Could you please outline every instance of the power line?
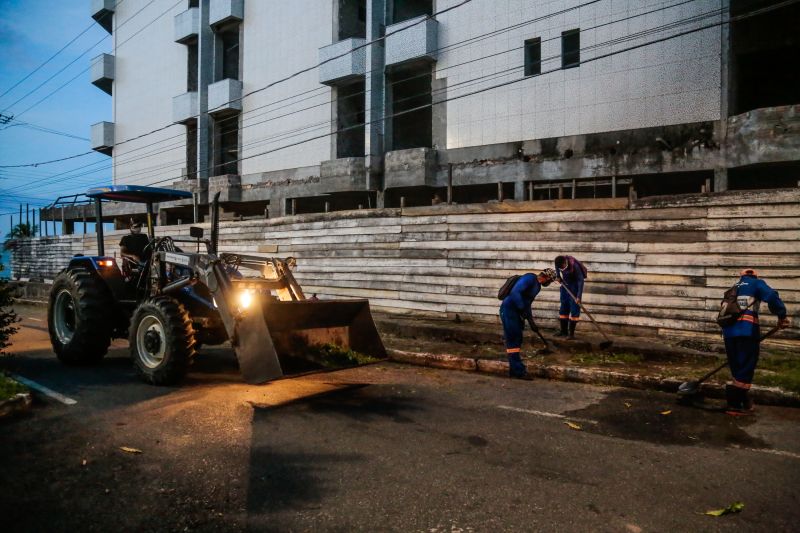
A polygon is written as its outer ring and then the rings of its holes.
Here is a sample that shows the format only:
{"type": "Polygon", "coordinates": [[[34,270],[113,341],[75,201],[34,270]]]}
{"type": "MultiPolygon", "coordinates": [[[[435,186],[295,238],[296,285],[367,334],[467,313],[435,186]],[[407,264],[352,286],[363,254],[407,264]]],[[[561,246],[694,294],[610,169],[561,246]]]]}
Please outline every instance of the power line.
{"type": "MultiPolygon", "coordinates": [[[[81,75],[90,70],[91,65],[82,70],[76,75],[58,87],[40,100],[15,115],[18,117],[34,108],[71,83],[81,75]]],[[[109,36],[104,36],[102,39],[87,49],[67,65],[34,89],[6,108],[11,107],[37,90],[45,83],[51,80],[56,76],[105,40],[109,36]]],[[[184,0],[178,0],[175,4],[159,15],[149,23],[145,25],[122,42],[115,46],[117,49],[147,28],[160,18],[179,4],[184,0]]],[[[151,0],[124,21],[117,25],[118,30],[152,4],[156,0],[151,0]]]]}
{"type": "Polygon", "coordinates": [[[6,95],[37,72],[57,56],[78,39],[95,26],[95,22],[92,22],[91,24],[77,35],[32,71],[18,81],[13,85],[0,94],[0,99],[6,95]]]}
{"type": "Polygon", "coordinates": [[[75,139],[90,142],[90,139],[72,134],[49,128],[26,122],[17,122],[19,123],[12,124],[4,128],[0,129],[2,131],[9,129],[13,127],[23,127],[29,129],[75,139]]]}
{"type": "Polygon", "coordinates": [[[33,167],[37,167],[41,165],[44,165],[63,161],[77,158],[96,153],[92,149],[90,151],[62,158],[46,161],[41,162],[24,164],[16,165],[0,165],[0,168],[12,168],[33,167]]]}

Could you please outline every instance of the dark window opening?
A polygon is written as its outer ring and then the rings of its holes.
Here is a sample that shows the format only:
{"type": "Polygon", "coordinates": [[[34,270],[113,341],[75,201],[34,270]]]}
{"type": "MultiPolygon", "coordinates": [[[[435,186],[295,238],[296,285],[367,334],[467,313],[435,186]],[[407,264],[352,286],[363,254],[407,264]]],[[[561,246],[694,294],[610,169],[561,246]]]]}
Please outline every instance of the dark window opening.
{"type": "Polygon", "coordinates": [[[239,29],[239,25],[236,24],[217,31],[217,42],[218,62],[217,75],[215,81],[219,81],[225,79],[239,79],[240,36],[239,29]]]}
{"type": "Polygon", "coordinates": [[[537,75],[541,73],[541,38],[535,38],[524,41],[524,75],[527,76],[537,75]]]}
{"type": "MultiPolygon", "coordinates": [[[[453,201],[458,204],[481,203],[493,202],[499,200],[499,193],[497,183],[489,184],[453,186],[453,201]]],[[[514,200],[514,183],[502,183],[502,196],[504,200],[514,200]]]]}
{"type": "Polygon", "coordinates": [[[431,66],[427,64],[417,64],[396,69],[388,77],[392,119],[391,129],[392,131],[391,150],[398,150],[432,146],[432,97],[431,93],[432,83],[431,66]]]}
{"type": "Polygon", "coordinates": [[[632,186],[636,192],[638,198],[650,196],[672,195],[696,193],[700,193],[706,184],[713,184],[714,178],[713,171],[697,171],[695,172],[677,172],[630,176],[632,180],[632,186]]]}
{"type": "Polygon", "coordinates": [[[198,44],[196,41],[187,45],[187,92],[194,92],[198,91],[198,44]]]}
{"type": "MultiPolygon", "coordinates": [[[[729,115],[735,115],[759,108],[789,105],[800,103],[800,35],[797,31],[797,22],[800,18],[800,5],[791,5],[779,9],[733,22],[730,29],[729,115]]],[[[745,14],[774,3],[767,0],[733,0],[731,4],[731,17],[745,14]]]]}
{"type": "Polygon", "coordinates": [[[762,189],[783,188],[800,187],[800,162],[761,164],[732,168],[728,170],[728,189],[733,190],[762,189]]]}
{"type": "Polygon", "coordinates": [[[197,168],[197,147],[198,143],[197,136],[198,135],[197,122],[194,119],[186,124],[186,179],[192,179],[196,178],[197,168]]]}
{"type": "Polygon", "coordinates": [[[572,29],[561,33],[562,55],[562,69],[578,67],[580,63],[580,29],[572,29]]]}
{"type": "Polygon", "coordinates": [[[581,179],[561,181],[545,182],[529,182],[525,184],[526,189],[525,198],[530,199],[532,194],[534,200],[568,200],[574,198],[578,199],[593,198],[628,197],[631,179],[627,177],[619,177],[612,181],[611,177],[601,177],[603,178],[581,179]]]}
{"type": "Polygon", "coordinates": [[[321,196],[291,198],[286,200],[286,215],[295,215],[327,212],[338,211],[364,209],[371,209],[376,207],[376,192],[365,191],[363,192],[339,193],[321,196]]]}
{"type": "Polygon", "coordinates": [[[337,150],[337,158],[350,157],[364,157],[365,145],[365,81],[360,81],[355,83],[337,88],[337,136],[336,140],[337,150]]]}
{"type": "Polygon", "coordinates": [[[238,117],[233,117],[229,116],[216,121],[214,127],[215,132],[214,139],[214,144],[215,148],[214,153],[215,170],[214,175],[234,174],[238,174],[238,146],[239,140],[238,117]]]}
{"type": "Polygon", "coordinates": [[[443,204],[447,203],[447,191],[446,187],[409,187],[403,188],[386,189],[384,197],[384,204],[386,208],[410,207],[416,207],[443,204]]]}
{"type": "Polygon", "coordinates": [[[393,0],[392,5],[392,24],[394,24],[423,15],[433,15],[433,2],[430,0],[393,0]]]}
{"type": "Polygon", "coordinates": [[[351,38],[366,38],[366,0],[339,0],[338,25],[338,40],[343,40],[351,38]]]}
{"type": "Polygon", "coordinates": [[[189,4],[188,7],[191,8],[198,8],[199,6],[199,0],[189,0],[189,4]]]}

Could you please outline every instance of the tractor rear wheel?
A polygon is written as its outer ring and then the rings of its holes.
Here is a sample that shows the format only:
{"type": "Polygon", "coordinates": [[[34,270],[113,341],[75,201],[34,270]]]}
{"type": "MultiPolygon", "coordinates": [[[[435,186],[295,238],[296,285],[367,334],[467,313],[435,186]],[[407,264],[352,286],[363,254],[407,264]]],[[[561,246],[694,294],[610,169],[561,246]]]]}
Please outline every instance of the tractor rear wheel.
{"type": "Polygon", "coordinates": [[[189,314],[181,304],[169,297],[156,297],[140,304],[135,311],[131,323],[129,335],[130,355],[139,374],[147,382],[157,385],[170,385],[179,382],[186,374],[195,354],[194,332],[189,314]]]}
{"type": "Polygon", "coordinates": [[[62,271],[55,279],[49,296],[48,317],[48,330],[53,349],[60,361],[67,364],[90,364],[99,362],[107,352],[111,339],[110,333],[112,329],[111,321],[113,302],[107,288],[100,279],[83,269],[75,269],[62,271]]]}

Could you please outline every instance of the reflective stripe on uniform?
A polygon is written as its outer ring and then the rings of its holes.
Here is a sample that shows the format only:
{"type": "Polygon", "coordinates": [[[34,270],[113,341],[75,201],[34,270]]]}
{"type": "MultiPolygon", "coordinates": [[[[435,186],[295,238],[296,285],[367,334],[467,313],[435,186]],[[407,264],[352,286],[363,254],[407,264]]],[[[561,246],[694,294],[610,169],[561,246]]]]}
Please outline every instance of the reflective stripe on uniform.
{"type": "Polygon", "coordinates": [[[747,314],[743,314],[738,320],[738,321],[742,321],[749,322],[754,324],[758,324],[758,318],[752,315],[747,314]]]}
{"type": "Polygon", "coordinates": [[[569,320],[576,322],[581,320],[580,317],[575,317],[571,316],[570,315],[569,320]]]}
{"type": "Polygon", "coordinates": [[[507,348],[507,353],[519,353],[521,350],[521,348],[507,348]]]}
{"type": "Polygon", "coordinates": [[[733,385],[738,388],[749,390],[751,388],[751,384],[749,383],[742,382],[735,379],[733,381],[733,385]]]}
{"type": "Polygon", "coordinates": [[[569,315],[561,314],[559,315],[559,319],[568,319],[569,317],[569,315]]]}

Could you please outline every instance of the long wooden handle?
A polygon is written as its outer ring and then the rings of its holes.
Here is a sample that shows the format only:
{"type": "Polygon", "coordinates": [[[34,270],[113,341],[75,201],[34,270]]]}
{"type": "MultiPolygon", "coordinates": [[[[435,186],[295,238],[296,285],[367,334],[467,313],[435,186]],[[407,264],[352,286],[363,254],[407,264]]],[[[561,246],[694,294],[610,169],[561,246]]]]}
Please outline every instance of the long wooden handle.
{"type": "Polygon", "coordinates": [[[584,313],[588,316],[597,329],[605,339],[606,341],[611,342],[611,341],[604,331],[599,326],[591,314],[585,307],[582,303],[564,284],[559,282],[559,284],[570,296],[579,306],[584,313]]]}

